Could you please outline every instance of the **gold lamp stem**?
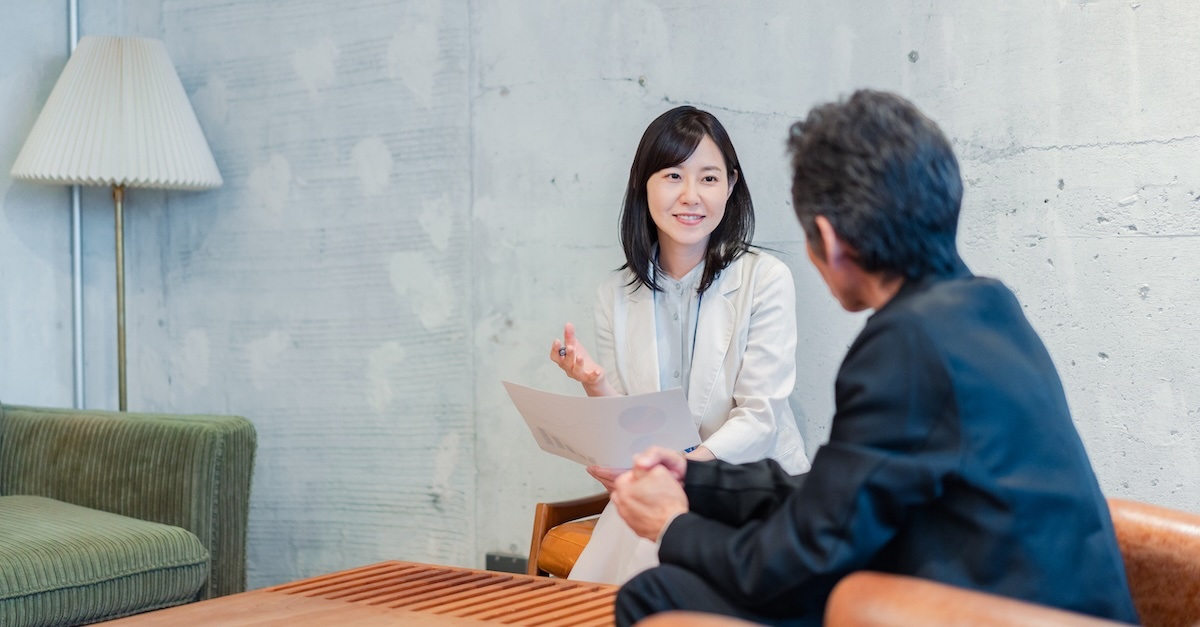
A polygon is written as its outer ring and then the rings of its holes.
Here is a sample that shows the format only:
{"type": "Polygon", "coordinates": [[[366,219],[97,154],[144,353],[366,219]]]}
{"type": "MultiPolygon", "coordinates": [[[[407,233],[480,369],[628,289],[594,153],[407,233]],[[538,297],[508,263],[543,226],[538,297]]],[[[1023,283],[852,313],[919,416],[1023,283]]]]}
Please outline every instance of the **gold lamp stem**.
{"type": "Polygon", "coordinates": [[[127,411],[126,376],[124,276],[123,214],[124,185],[114,185],[113,190],[113,195],[115,210],[115,247],[116,271],[117,334],[118,383],[119,387],[119,411],[127,411]]]}

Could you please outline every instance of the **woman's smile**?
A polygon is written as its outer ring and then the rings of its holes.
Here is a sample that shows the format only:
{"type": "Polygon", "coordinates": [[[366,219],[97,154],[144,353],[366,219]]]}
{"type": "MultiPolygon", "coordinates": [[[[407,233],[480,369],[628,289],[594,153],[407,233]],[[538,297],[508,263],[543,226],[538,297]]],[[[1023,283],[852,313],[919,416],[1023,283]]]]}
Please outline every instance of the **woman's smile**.
{"type": "Polygon", "coordinates": [[[736,176],[731,177],[727,171],[724,156],[711,137],[705,136],[687,159],[680,163],[653,173],[647,182],[647,198],[650,215],[657,228],[660,262],[668,274],[682,276],[703,259],[711,235],[723,218],[736,176]]]}

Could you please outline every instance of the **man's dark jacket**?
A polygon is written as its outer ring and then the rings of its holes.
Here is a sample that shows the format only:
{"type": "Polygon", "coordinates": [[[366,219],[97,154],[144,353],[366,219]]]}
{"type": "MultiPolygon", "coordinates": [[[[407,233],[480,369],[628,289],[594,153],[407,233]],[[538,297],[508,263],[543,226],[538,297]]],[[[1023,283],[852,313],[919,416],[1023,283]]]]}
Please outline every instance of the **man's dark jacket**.
{"type": "Polygon", "coordinates": [[[865,569],[904,574],[1123,621],[1137,621],[1107,506],[1069,413],[1062,387],[1051,359],[1012,293],[999,281],[974,277],[963,267],[952,276],[907,283],[895,297],[871,317],[845,357],[836,382],[836,409],[829,442],[818,450],[809,474],[791,478],[770,460],[753,464],[689,463],[684,484],[692,511],[675,519],[664,534],[659,553],[661,563],[680,565],[700,575],[732,602],[765,616],[820,616],[830,590],[846,573],[865,569]]]}

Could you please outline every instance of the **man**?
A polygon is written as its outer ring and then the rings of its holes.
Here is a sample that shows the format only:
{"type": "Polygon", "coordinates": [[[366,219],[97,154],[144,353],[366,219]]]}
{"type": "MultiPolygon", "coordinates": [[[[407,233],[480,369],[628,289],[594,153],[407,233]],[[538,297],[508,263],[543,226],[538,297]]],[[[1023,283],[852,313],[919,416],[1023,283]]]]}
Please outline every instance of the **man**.
{"type": "Polygon", "coordinates": [[[1012,293],[998,281],[973,276],[958,256],[955,241],[962,188],[957,162],[942,132],[908,101],[891,94],[861,90],[845,102],[819,106],[790,130],[794,208],[806,234],[808,255],[835,297],[847,311],[875,311],[843,360],[836,382],[836,409],[829,442],[818,451],[809,474],[791,478],[770,460],[746,465],[686,461],[676,452],[653,448],[635,459],[635,468],[617,478],[612,497],[623,518],[639,535],[659,542],[660,566],[640,574],[621,589],[617,602],[618,623],[627,625],[655,612],[678,609],[719,613],[770,624],[819,624],[831,588],[849,572],[865,569],[904,574],[1123,621],[1137,622],[1107,507],[1071,418],[1055,367],[1012,293]]]}

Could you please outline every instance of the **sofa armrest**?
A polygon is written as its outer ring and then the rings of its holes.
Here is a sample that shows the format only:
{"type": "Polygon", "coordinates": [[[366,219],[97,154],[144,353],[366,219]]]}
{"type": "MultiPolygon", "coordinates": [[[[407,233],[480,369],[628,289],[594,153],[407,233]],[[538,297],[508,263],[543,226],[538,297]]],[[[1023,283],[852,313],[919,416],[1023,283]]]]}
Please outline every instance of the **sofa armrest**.
{"type": "Polygon", "coordinates": [[[245,590],[246,546],[249,493],[256,443],[255,427],[246,419],[233,416],[171,415],[52,409],[0,405],[0,495],[24,494],[40,496],[136,518],[181,527],[195,534],[210,552],[210,577],[199,595],[204,599],[245,590]]]}

